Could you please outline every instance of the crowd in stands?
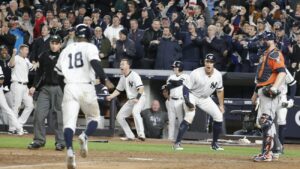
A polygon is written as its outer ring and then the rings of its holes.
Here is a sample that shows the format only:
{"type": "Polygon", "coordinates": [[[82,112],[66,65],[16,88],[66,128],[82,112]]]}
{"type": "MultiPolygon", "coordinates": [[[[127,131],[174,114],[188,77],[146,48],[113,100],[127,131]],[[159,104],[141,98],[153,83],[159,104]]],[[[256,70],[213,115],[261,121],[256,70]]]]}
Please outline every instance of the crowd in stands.
{"type": "Polygon", "coordinates": [[[260,57],[265,48],[262,39],[262,34],[266,31],[274,31],[277,37],[276,41],[278,48],[284,53],[286,65],[295,70],[299,70],[300,52],[300,4],[292,4],[296,1],[282,0],[271,1],[267,0],[251,0],[245,1],[227,0],[113,0],[2,0],[0,7],[0,44],[12,54],[14,48],[18,49],[23,43],[30,46],[29,59],[34,64],[42,52],[49,49],[49,35],[59,35],[63,40],[64,47],[75,41],[75,26],[81,23],[88,25],[91,29],[93,37],[90,41],[98,47],[101,60],[104,68],[118,68],[120,60],[125,57],[133,60],[132,68],[141,69],[156,69],[171,70],[172,63],[176,60],[181,60],[184,65],[184,70],[192,70],[203,65],[203,57],[208,53],[213,53],[216,57],[215,67],[221,71],[238,72],[255,72],[260,57]]]}

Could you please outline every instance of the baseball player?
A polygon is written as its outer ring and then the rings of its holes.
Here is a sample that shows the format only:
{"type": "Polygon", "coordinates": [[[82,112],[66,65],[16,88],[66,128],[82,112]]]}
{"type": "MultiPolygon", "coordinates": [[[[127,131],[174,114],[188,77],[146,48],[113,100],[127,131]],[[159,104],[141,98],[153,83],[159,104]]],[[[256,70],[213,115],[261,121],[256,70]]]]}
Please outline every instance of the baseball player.
{"type": "MultiPolygon", "coordinates": [[[[17,118],[22,101],[23,102],[25,106],[25,108],[22,113],[22,114],[18,119],[19,123],[23,126],[26,122],[32,111],[34,107],[33,102],[33,98],[29,94],[29,90],[27,86],[28,81],[28,77],[29,71],[34,69],[34,66],[32,65],[27,57],[29,52],[29,46],[28,46],[24,44],[20,46],[19,55],[13,55],[9,61],[9,65],[12,69],[11,79],[12,83],[11,86],[11,90],[13,98],[13,106],[12,108],[14,113],[17,118]]],[[[15,130],[14,126],[13,128],[8,129],[11,131],[15,130]]]]}
{"type": "Polygon", "coordinates": [[[271,32],[266,32],[264,35],[264,42],[268,47],[262,56],[261,56],[256,75],[256,83],[257,83],[255,91],[251,99],[254,104],[258,96],[260,100],[260,105],[257,111],[262,113],[259,116],[259,124],[261,127],[263,134],[263,138],[262,151],[258,156],[254,156],[253,160],[258,162],[263,161],[272,161],[272,156],[273,140],[276,133],[276,129],[273,121],[275,118],[275,113],[278,106],[280,102],[280,97],[278,97],[281,91],[280,87],[284,81],[286,76],[286,71],[284,62],[284,58],[281,52],[277,49],[274,41],[276,38],[275,34],[271,32]]]}
{"type": "Polygon", "coordinates": [[[284,84],[281,85],[279,89],[281,92],[280,97],[280,101],[279,106],[276,111],[277,120],[278,128],[278,134],[279,140],[282,146],[284,145],[284,134],[286,127],[286,118],[288,110],[288,108],[289,108],[293,107],[294,103],[294,97],[296,93],[297,86],[297,82],[288,70],[287,68],[286,70],[286,76],[284,84]],[[288,90],[288,86],[289,88],[289,101],[287,97],[288,90]]]}
{"type": "MultiPolygon", "coordinates": [[[[293,107],[294,103],[294,97],[296,93],[296,81],[289,71],[290,70],[286,69],[286,75],[284,83],[278,88],[281,92],[279,96],[280,100],[280,104],[279,102],[278,107],[276,110],[276,116],[277,120],[275,122],[277,126],[278,124],[278,132],[274,137],[274,145],[272,150],[273,152],[273,159],[278,159],[283,150],[284,140],[284,133],[286,126],[286,119],[287,113],[289,108],[293,107]],[[289,99],[287,98],[288,86],[290,90],[289,99]]],[[[261,116],[261,112],[259,110],[258,113],[256,122],[258,125],[259,121],[259,117],[261,116]]]]}
{"type": "Polygon", "coordinates": [[[189,76],[189,75],[183,73],[183,65],[181,61],[175,61],[172,66],[174,74],[170,75],[167,81],[167,85],[166,86],[167,88],[170,92],[170,97],[169,95],[170,101],[169,100],[168,114],[169,124],[168,128],[169,134],[168,139],[174,141],[175,141],[175,135],[179,132],[174,129],[178,129],[179,125],[179,123],[181,123],[183,119],[183,103],[184,103],[182,91],[183,84],[188,84],[189,76]]]}
{"type": "Polygon", "coordinates": [[[132,113],[134,120],[135,126],[137,131],[138,139],[142,140],[140,141],[145,141],[144,127],[142,118],[140,113],[145,105],[145,98],[144,87],[140,76],[134,71],[130,70],[131,61],[127,59],[121,59],[120,65],[121,73],[123,74],[120,79],[117,86],[115,91],[107,97],[108,102],[109,101],[120,94],[120,92],[125,90],[127,95],[128,100],[123,106],[118,113],[117,117],[117,120],[126,134],[126,137],[120,139],[125,141],[134,140],[135,136],[131,130],[125,118],[129,117],[132,113]]]}
{"type": "Polygon", "coordinates": [[[11,125],[16,128],[16,134],[18,135],[22,135],[24,134],[22,126],[19,122],[14,113],[8,105],[8,104],[5,97],[3,90],[4,75],[2,69],[1,65],[0,68],[0,106],[2,113],[6,113],[8,118],[9,123],[9,127],[11,125]]]}
{"type": "Polygon", "coordinates": [[[80,107],[84,113],[87,120],[87,129],[79,136],[80,150],[80,154],[84,159],[87,155],[88,151],[87,138],[96,130],[98,123],[100,111],[99,110],[95,88],[92,83],[95,79],[95,73],[100,78],[101,82],[113,87],[107,78],[101,66],[100,60],[98,56],[99,51],[95,45],[88,43],[91,37],[91,33],[89,27],[84,24],[80,24],[76,26],[75,35],[76,33],[77,42],[68,45],[61,53],[54,69],[56,70],[58,74],[63,76],[64,80],[65,86],[61,83],[64,92],[62,104],[64,134],[67,151],[67,165],[68,169],[74,169],[76,166],[72,142],[73,137],[76,127],[76,123],[80,107]]]}
{"type": "Polygon", "coordinates": [[[184,150],[181,146],[181,141],[184,134],[187,130],[189,126],[192,122],[195,115],[195,105],[213,117],[213,140],[211,144],[211,149],[219,151],[224,149],[218,145],[217,141],[222,130],[222,126],[224,109],[224,93],[222,75],[218,70],[214,68],[215,58],[214,54],[207,54],[204,61],[205,63],[204,67],[198,68],[191,72],[189,84],[184,84],[183,89],[183,95],[185,103],[184,105],[185,115],[184,120],[181,122],[178,133],[177,138],[173,147],[174,150],[184,150]],[[219,106],[214,102],[210,96],[215,92],[213,91],[217,91],[217,95],[219,106]]]}

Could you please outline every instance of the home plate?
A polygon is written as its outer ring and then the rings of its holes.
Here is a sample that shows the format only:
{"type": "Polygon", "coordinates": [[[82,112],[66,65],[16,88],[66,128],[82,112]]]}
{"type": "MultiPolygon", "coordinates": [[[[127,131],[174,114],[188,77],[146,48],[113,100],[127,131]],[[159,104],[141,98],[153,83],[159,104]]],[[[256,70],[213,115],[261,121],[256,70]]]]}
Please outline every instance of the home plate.
{"type": "Polygon", "coordinates": [[[154,159],[148,158],[127,158],[130,160],[144,161],[152,161],[154,159]]]}

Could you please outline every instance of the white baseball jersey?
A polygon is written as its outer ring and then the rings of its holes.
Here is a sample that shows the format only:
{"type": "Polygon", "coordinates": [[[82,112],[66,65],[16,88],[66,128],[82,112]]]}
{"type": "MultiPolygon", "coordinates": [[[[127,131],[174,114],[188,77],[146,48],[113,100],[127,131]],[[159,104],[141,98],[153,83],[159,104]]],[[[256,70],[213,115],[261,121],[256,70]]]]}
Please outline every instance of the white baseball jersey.
{"type": "Polygon", "coordinates": [[[202,98],[206,98],[210,96],[215,90],[223,90],[223,86],[222,75],[218,70],[214,68],[214,70],[213,74],[209,77],[205,72],[205,68],[203,67],[199,68],[198,68],[192,71],[190,75],[190,80],[188,85],[187,83],[187,87],[191,90],[190,91],[194,96],[202,98]]]}
{"type": "Polygon", "coordinates": [[[100,113],[95,89],[94,85],[90,84],[95,80],[95,74],[93,69],[90,63],[91,60],[100,60],[98,56],[98,51],[97,47],[93,44],[85,42],[76,42],[67,46],[61,53],[54,69],[56,70],[58,74],[63,75],[66,85],[64,89],[64,94],[62,103],[63,121],[64,128],[70,128],[75,132],[77,118],[80,108],[86,116],[87,122],[92,121],[98,121],[100,117],[100,113]]]}
{"type": "MultiPolygon", "coordinates": [[[[136,72],[132,71],[130,71],[130,73],[126,76],[122,75],[120,79],[116,88],[119,91],[126,91],[127,97],[129,99],[135,99],[138,94],[138,88],[142,87],[143,85],[141,78],[136,72]]],[[[144,96],[144,93],[143,94],[144,96]]]]}
{"type": "Polygon", "coordinates": [[[284,83],[279,87],[280,92],[281,90],[281,95],[286,95],[288,91],[288,86],[291,86],[295,84],[296,82],[296,81],[289,71],[288,70],[287,68],[286,70],[286,74],[284,83]]]}
{"type": "MultiPolygon", "coordinates": [[[[181,74],[178,76],[175,74],[172,75],[171,74],[167,80],[167,84],[170,84],[170,80],[180,81],[180,79],[183,83],[184,84],[189,84],[189,75],[185,74],[181,74]]],[[[177,87],[176,87],[170,90],[170,97],[173,98],[182,98],[183,94],[182,90],[183,86],[182,85],[177,87]]]]}
{"type": "Polygon", "coordinates": [[[15,58],[15,65],[16,66],[12,67],[11,80],[12,82],[16,81],[17,82],[27,83],[28,81],[28,74],[30,70],[31,70],[33,66],[30,62],[28,58],[24,58],[18,55],[16,55],[15,58]]]}
{"type": "MultiPolygon", "coordinates": [[[[0,79],[4,79],[4,76],[1,65],[0,67],[0,79]]],[[[0,88],[1,88],[2,90],[3,86],[2,84],[0,88]]]]}
{"type": "Polygon", "coordinates": [[[97,47],[93,44],[85,42],[76,42],[69,45],[62,51],[56,64],[55,69],[57,73],[64,76],[64,80],[66,84],[71,83],[88,83],[93,82],[95,78],[95,74],[93,69],[89,62],[92,60],[100,60],[98,56],[98,51],[97,47]]]}

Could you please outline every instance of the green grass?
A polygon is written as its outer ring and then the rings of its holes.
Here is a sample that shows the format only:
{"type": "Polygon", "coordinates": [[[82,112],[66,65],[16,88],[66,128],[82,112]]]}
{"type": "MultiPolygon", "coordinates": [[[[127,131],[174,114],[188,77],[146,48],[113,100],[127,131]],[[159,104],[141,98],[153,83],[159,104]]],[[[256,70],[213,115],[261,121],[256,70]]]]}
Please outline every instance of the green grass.
{"type": "MultiPolygon", "coordinates": [[[[112,140],[107,143],[101,143],[89,142],[89,149],[94,151],[123,152],[141,152],[164,153],[174,153],[174,150],[171,149],[171,144],[161,143],[150,143],[146,141],[145,143],[138,142],[124,142],[112,140]]],[[[218,154],[226,156],[250,156],[258,153],[259,149],[258,147],[251,147],[229,146],[224,146],[225,150],[220,152],[211,151],[209,145],[200,145],[184,144],[184,151],[178,151],[175,153],[186,154],[209,154],[211,155],[218,154]]],[[[23,137],[5,136],[2,135],[0,138],[0,148],[17,148],[26,149],[28,144],[32,141],[32,138],[27,137],[23,137]]],[[[300,157],[300,151],[296,149],[288,149],[284,155],[286,157],[300,157]]],[[[54,141],[53,137],[47,137],[47,142],[45,148],[48,149],[54,149],[54,141]]],[[[79,146],[76,139],[74,142],[74,148],[78,150],[79,146]]]]}

